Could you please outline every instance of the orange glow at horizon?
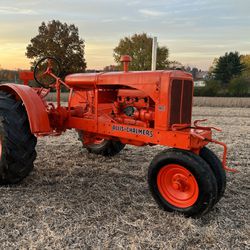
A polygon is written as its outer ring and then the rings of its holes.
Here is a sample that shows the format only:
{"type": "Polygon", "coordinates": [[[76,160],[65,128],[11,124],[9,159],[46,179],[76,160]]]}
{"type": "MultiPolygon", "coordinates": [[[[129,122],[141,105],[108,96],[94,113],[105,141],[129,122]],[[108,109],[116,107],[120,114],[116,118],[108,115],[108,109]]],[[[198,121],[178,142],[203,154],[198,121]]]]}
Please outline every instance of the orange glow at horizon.
{"type": "MultiPolygon", "coordinates": [[[[27,43],[6,43],[1,45],[0,46],[0,68],[5,69],[13,70],[22,69],[30,69],[30,63],[32,60],[27,58],[25,54],[27,43]]],[[[92,41],[90,44],[85,44],[85,57],[87,64],[87,69],[93,69],[102,70],[106,66],[115,64],[113,57],[113,49],[115,46],[115,44],[104,44],[103,43],[101,47],[98,43],[92,41]]],[[[188,65],[188,62],[190,59],[194,62],[196,62],[198,67],[204,68],[204,65],[207,69],[209,67],[209,63],[207,63],[207,59],[202,58],[198,59],[196,54],[191,59],[189,55],[182,55],[181,53],[177,53],[175,57],[170,56],[170,60],[176,60],[181,62],[185,65],[188,65]]]]}
{"type": "MultiPolygon", "coordinates": [[[[106,66],[112,65],[116,64],[113,57],[113,49],[117,46],[116,41],[109,40],[100,42],[95,39],[85,40],[85,59],[87,63],[87,69],[93,69],[102,70],[106,66]]],[[[30,69],[32,59],[28,59],[25,54],[28,43],[27,41],[18,43],[12,42],[0,42],[0,68],[5,69],[15,70],[20,69],[30,69]]],[[[215,57],[218,57],[219,55],[215,53],[202,53],[199,51],[192,51],[188,48],[183,51],[179,52],[180,45],[175,48],[172,44],[168,46],[170,53],[169,61],[179,61],[183,66],[197,67],[202,70],[208,70],[212,63],[215,57]]],[[[169,42],[161,42],[164,44],[169,44],[169,42]]]]}
{"type": "Polygon", "coordinates": [[[30,67],[30,61],[25,55],[25,50],[26,44],[20,43],[5,43],[4,45],[0,45],[0,67],[4,69],[9,69],[13,70],[20,69],[29,69],[30,67]]]}
{"type": "MultiPolygon", "coordinates": [[[[30,69],[30,63],[32,60],[27,58],[25,54],[27,44],[23,43],[7,43],[0,46],[0,67],[3,69],[8,69],[12,70],[21,69],[30,69]]],[[[112,51],[113,46],[99,46],[93,43],[92,45],[86,45],[85,50],[85,57],[87,64],[87,69],[102,69],[108,65],[114,64],[113,56],[112,51]]]]}

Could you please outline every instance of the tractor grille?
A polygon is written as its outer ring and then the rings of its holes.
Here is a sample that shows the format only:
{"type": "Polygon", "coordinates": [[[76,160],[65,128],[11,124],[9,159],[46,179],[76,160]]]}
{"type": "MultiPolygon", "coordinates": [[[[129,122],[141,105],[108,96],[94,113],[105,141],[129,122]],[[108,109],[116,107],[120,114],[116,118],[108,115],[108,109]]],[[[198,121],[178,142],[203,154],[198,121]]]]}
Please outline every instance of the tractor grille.
{"type": "Polygon", "coordinates": [[[170,106],[170,110],[169,125],[176,124],[190,124],[191,122],[192,103],[193,91],[193,83],[194,82],[185,80],[186,81],[180,80],[173,80],[171,86],[170,106]]]}

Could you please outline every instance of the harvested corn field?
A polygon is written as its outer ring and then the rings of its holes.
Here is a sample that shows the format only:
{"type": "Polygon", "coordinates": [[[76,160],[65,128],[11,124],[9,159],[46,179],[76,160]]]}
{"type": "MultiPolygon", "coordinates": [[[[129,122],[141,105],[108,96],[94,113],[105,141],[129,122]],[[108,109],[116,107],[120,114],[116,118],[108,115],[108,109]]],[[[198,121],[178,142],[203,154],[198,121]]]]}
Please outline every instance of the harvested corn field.
{"type": "MultiPolygon", "coordinates": [[[[238,174],[227,174],[228,178],[227,188],[224,196],[211,212],[199,219],[187,219],[177,214],[167,213],[159,209],[149,192],[147,184],[147,169],[150,162],[155,155],[163,149],[161,146],[143,148],[128,146],[119,154],[111,158],[107,158],[90,154],[83,148],[77,138],[77,134],[72,130],[59,137],[45,137],[38,140],[37,151],[38,155],[33,173],[20,184],[10,187],[0,187],[1,202],[0,207],[0,241],[1,249],[66,249],[70,248],[119,249],[206,249],[210,248],[219,249],[250,249],[250,224],[249,199],[250,187],[249,183],[250,175],[249,169],[250,163],[250,109],[245,108],[222,108],[194,107],[194,119],[209,118],[209,125],[215,125],[224,129],[223,133],[216,133],[216,138],[228,144],[228,165],[239,170],[238,174]]],[[[213,148],[218,155],[222,151],[217,146],[213,148]]]]}

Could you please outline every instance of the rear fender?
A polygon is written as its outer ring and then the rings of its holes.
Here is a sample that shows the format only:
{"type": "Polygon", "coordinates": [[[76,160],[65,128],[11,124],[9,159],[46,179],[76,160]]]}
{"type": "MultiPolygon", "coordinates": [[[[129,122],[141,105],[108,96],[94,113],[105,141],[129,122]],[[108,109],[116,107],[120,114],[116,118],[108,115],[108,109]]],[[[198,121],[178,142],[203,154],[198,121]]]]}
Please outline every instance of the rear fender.
{"type": "Polygon", "coordinates": [[[28,117],[31,131],[33,134],[46,133],[50,133],[52,130],[50,126],[49,118],[47,113],[46,108],[42,100],[35,90],[30,87],[25,85],[11,84],[3,84],[1,85],[0,86],[0,90],[14,94],[15,96],[20,98],[22,101],[25,107],[28,117]]]}

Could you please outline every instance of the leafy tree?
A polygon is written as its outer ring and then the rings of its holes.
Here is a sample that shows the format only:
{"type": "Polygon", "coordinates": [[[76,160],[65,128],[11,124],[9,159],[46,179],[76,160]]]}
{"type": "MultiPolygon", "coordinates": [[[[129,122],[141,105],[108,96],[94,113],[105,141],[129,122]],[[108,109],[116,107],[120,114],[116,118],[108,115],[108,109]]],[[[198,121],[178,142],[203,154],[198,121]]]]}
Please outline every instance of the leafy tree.
{"type": "Polygon", "coordinates": [[[243,63],[245,67],[243,73],[245,76],[250,76],[250,55],[241,55],[241,63],[243,63]]]}
{"type": "Polygon", "coordinates": [[[31,43],[27,47],[26,56],[31,59],[35,59],[32,64],[33,68],[38,60],[44,57],[49,56],[55,57],[60,60],[62,68],[62,77],[68,74],[77,72],[81,72],[85,71],[86,67],[86,63],[84,57],[84,40],[80,38],[78,33],[78,29],[75,25],[71,24],[61,23],[60,21],[52,20],[46,24],[44,21],[38,29],[38,35],[31,39],[31,43]]]}
{"type": "Polygon", "coordinates": [[[214,59],[211,66],[209,67],[208,72],[207,79],[209,80],[213,80],[215,78],[214,74],[214,70],[218,62],[218,58],[214,58],[214,59]]]}
{"type": "Polygon", "coordinates": [[[14,70],[8,70],[0,69],[0,82],[16,82],[17,84],[18,80],[18,71],[14,70]]]}
{"type": "Polygon", "coordinates": [[[194,90],[194,95],[197,96],[208,96],[212,97],[213,96],[217,96],[219,92],[220,88],[220,85],[218,81],[216,80],[210,80],[206,82],[206,86],[204,87],[195,87],[194,90]]]}
{"type": "Polygon", "coordinates": [[[180,62],[176,61],[169,61],[168,68],[173,70],[178,69],[185,70],[185,68],[180,62]]]}
{"type": "Polygon", "coordinates": [[[214,69],[215,79],[220,81],[223,85],[228,85],[231,79],[241,74],[244,68],[244,64],[241,62],[239,53],[237,52],[229,52],[231,53],[226,53],[225,55],[220,57],[217,62],[214,69]]]}
{"type": "MultiPolygon", "coordinates": [[[[140,34],[135,34],[131,37],[126,37],[120,40],[118,46],[114,49],[114,53],[113,55],[116,62],[121,66],[120,60],[121,56],[127,54],[132,57],[132,61],[130,64],[130,70],[151,70],[152,45],[153,39],[145,33],[140,34]]],[[[156,64],[157,69],[166,69],[169,65],[168,57],[169,55],[169,51],[167,47],[163,46],[157,48],[157,66],[156,64]]]]}
{"type": "Polygon", "coordinates": [[[193,67],[191,71],[191,73],[194,79],[195,79],[199,71],[198,68],[194,67],[193,67]]]}
{"type": "Polygon", "coordinates": [[[236,78],[235,78],[230,81],[229,86],[229,94],[232,96],[243,97],[250,96],[250,76],[241,76],[236,78]]]}

